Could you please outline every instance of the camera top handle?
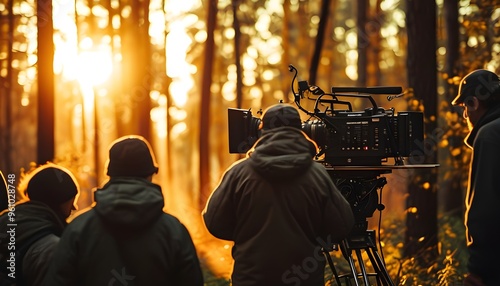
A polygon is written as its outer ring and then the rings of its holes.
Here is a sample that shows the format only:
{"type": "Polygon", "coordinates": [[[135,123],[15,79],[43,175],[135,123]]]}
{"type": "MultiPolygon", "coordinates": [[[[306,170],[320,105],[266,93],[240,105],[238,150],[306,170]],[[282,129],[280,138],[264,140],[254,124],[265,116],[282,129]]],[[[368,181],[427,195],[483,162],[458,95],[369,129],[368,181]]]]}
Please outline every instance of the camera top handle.
{"type": "Polygon", "coordinates": [[[384,86],[370,87],[331,87],[331,94],[326,93],[317,86],[311,86],[305,81],[299,81],[298,84],[299,89],[298,94],[295,90],[294,83],[297,77],[298,71],[291,63],[289,66],[289,72],[296,72],[291,83],[291,89],[294,96],[294,100],[299,109],[310,116],[317,116],[319,113],[318,105],[321,103],[326,103],[330,104],[331,112],[335,111],[333,107],[334,104],[348,105],[349,111],[352,111],[352,106],[350,102],[338,100],[337,96],[363,98],[368,99],[373,106],[372,115],[378,114],[379,109],[375,101],[370,94],[392,94],[398,96],[402,94],[402,88],[393,86],[383,87],[384,86]],[[311,112],[305,109],[301,106],[300,101],[304,96],[304,91],[308,91],[318,96],[314,108],[314,112],[311,112]],[[326,95],[330,95],[333,99],[323,99],[321,98],[326,95]]]}

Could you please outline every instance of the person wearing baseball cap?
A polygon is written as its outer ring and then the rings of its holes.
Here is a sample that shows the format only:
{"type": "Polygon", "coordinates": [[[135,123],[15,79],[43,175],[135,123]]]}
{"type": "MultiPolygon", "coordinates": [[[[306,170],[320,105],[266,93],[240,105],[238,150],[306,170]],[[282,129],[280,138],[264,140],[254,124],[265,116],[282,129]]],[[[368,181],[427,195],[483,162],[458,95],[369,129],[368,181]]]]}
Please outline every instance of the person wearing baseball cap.
{"type": "Polygon", "coordinates": [[[260,124],[262,134],[243,159],[239,160],[226,170],[220,182],[211,195],[203,212],[204,222],[210,233],[220,239],[234,241],[232,252],[234,263],[232,274],[232,285],[324,285],[325,260],[320,252],[321,247],[318,241],[339,242],[349,234],[354,224],[354,217],[350,205],[337,188],[323,165],[314,161],[318,146],[301,130],[302,125],[300,116],[296,108],[288,104],[279,103],[264,110],[260,124]],[[298,270],[306,260],[317,257],[321,259],[314,259],[315,267],[298,270]]]}
{"type": "Polygon", "coordinates": [[[465,144],[472,149],[472,157],[470,165],[468,186],[467,190],[465,220],[467,245],[469,254],[467,266],[468,274],[464,281],[464,286],[500,285],[500,277],[496,272],[500,267],[500,247],[498,247],[498,237],[500,237],[500,230],[496,225],[500,219],[500,215],[497,209],[500,204],[500,177],[498,173],[500,169],[500,149],[498,148],[500,140],[500,78],[493,72],[482,68],[468,73],[460,82],[458,94],[452,102],[452,105],[464,107],[463,115],[469,128],[469,133],[465,139],[465,144]]]}
{"type": "Polygon", "coordinates": [[[111,144],[106,170],[109,180],[94,192],[95,203],[92,208],[76,217],[68,226],[61,238],[60,246],[56,252],[46,280],[43,285],[51,286],[64,285],[113,285],[113,270],[124,280],[120,283],[139,285],[186,285],[203,286],[203,278],[195,247],[187,228],[175,217],[163,211],[164,203],[163,193],[160,186],[152,182],[153,175],[158,172],[158,165],[149,142],[141,136],[130,135],[119,138],[111,144]]]}
{"type": "MultiPolygon", "coordinates": [[[[47,163],[36,168],[20,180],[19,193],[28,196],[11,206],[0,215],[0,232],[7,234],[15,231],[16,269],[17,285],[40,285],[46,275],[49,263],[58,244],[62,233],[67,224],[66,220],[76,208],[75,204],[79,193],[79,187],[76,179],[68,169],[53,163],[47,163]]],[[[0,244],[0,257],[9,257],[14,249],[8,245],[9,239],[1,239],[0,244]]],[[[5,267],[1,267],[0,273],[9,270],[5,267]]],[[[7,273],[2,273],[2,277],[6,277],[7,273]]]]}

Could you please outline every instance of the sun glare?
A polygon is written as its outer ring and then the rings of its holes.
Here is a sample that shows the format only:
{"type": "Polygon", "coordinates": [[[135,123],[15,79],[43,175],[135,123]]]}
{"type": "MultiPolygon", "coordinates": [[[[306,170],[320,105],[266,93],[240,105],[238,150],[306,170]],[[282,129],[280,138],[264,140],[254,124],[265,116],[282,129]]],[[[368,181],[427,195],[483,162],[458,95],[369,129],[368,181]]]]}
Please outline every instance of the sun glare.
{"type": "Polygon", "coordinates": [[[81,51],[78,57],[78,74],[77,79],[81,85],[85,85],[96,86],[105,83],[110,77],[112,73],[112,57],[111,52],[105,47],[91,50],[85,50],[81,51]]]}

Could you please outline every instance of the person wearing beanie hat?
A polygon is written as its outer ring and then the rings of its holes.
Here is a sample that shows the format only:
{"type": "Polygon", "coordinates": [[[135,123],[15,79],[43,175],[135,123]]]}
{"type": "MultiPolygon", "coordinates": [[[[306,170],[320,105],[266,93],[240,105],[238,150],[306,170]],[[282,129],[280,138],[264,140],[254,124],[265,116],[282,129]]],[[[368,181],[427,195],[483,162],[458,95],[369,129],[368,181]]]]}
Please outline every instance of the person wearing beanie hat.
{"type": "Polygon", "coordinates": [[[500,277],[496,272],[500,267],[500,248],[497,243],[500,236],[500,230],[493,225],[500,219],[500,215],[497,210],[500,203],[500,197],[498,187],[500,180],[497,171],[500,167],[500,150],[497,145],[500,140],[500,79],[498,75],[489,70],[479,69],[469,73],[461,80],[458,93],[451,105],[463,107],[463,115],[466,120],[470,132],[465,139],[465,145],[472,149],[472,156],[469,171],[469,178],[466,199],[465,219],[467,246],[469,256],[467,264],[468,274],[464,281],[464,286],[500,285],[500,277]]]}
{"type": "MultiPolygon", "coordinates": [[[[45,165],[34,171],[27,185],[26,190],[28,197],[31,201],[36,201],[41,202],[55,209],[60,205],[70,201],[73,208],[73,203],[75,198],[79,192],[79,188],[73,175],[67,170],[59,166],[51,165],[45,165]]],[[[69,216],[72,209],[66,209],[62,210],[57,210],[63,217],[65,220],[69,216]]]]}
{"type": "MultiPolygon", "coordinates": [[[[21,194],[26,193],[28,198],[21,200],[0,215],[0,233],[7,233],[15,229],[15,246],[18,253],[16,257],[16,270],[17,285],[40,285],[46,275],[49,263],[58,244],[61,235],[67,224],[66,220],[76,208],[74,204],[79,193],[78,183],[70,171],[56,164],[48,163],[35,168],[21,179],[19,186],[21,194]]],[[[9,257],[12,249],[7,243],[11,240],[0,240],[0,257],[9,257]]],[[[6,277],[7,267],[1,267],[2,277],[6,277]]]]}
{"type": "Polygon", "coordinates": [[[158,168],[150,145],[143,137],[134,135],[136,136],[127,136],[120,138],[113,143],[109,151],[109,157],[107,171],[107,175],[111,177],[141,177],[145,178],[158,172],[158,168]]]}
{"type": "Polygon", "coordinates": [[[182,285],[203,286],[203,276],[194,244],[186,227],[175,217],[163,211],[164,201],[162,190],[160,186],[152,182],[153,175],[159,171],[151,145],[145,138],[137,135],[129,135],[117,139],[110,146],[106,170],[109,180],[94,192],[95,202],[93,206],[72,220],[64,232],[43,285],[52,286],[79,285],[83,286],[104,285],[112,285],[118,279],[123,279],[122,284],[147,285],[182,285]]]}
{"type": "Polygon", "coordinates": [[[318,146],[301,130],[301,120],[298,112],[293,106],[281,103],[272,106],[264,111],[260,125],[262,134],[243,159],[239,160],[226,170],[219,184],[211,194],[202,215],[206,226],[210,233],[220,239],[234,241],[232,252],[234,263],[232,274],[232,285],[320,285],[324,285],[324,275],[325,261],[322,257],[320,241],[329,242],[337,242],[347,237],[354,224],[354,217],[350,205],[337,188],[323,165],[314,161],[318,146]],[[316,266],[298,270],[306,260],[317,257],[322,259],[315,259],[316,266]]]}

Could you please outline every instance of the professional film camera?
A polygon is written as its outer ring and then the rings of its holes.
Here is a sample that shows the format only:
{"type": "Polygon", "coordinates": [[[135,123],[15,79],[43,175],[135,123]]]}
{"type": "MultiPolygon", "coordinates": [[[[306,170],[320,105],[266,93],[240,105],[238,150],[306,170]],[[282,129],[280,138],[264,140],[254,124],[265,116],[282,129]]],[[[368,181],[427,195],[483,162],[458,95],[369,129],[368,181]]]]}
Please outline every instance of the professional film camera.
{"type": "MultiPolygon", "coordinates": [[[[297,94],[294,89],[294,82],[297,76],[297,71],[292,65],[289,70],[295,70],[295,76],[291,83],[296,106],[311,118],[303,122],[302,129],[310,138],[316,142],[320,150],[316,157],[326,165],[339,166],[377,166],[387,161],[388,158],[394,158],[397,165],[403,164],[403,157],[410,157],[414,155],[421,154],[420,150],[423,140],[423,114],[419,112],[404,111],[396,114],[394,109],[386,109],[378,107],[371,94],[392,94],[388,98],[389,100],[402,95],[402,89],[398,87],[371,87],[367,88],[349,87],[331,87],[331,93],[326,93],[316,86],[309,86],[306,81],[299,81],[297,94]],[[372,106],[361,111],[353,111],[351,102],[344,98],[358,98],[368,100],[372,106]],[[309,111],[301,106],[300,100],[304,98],[307,92],[308,98],[315,101],[313,111],[309,111]]],[[[229,108],[228,112],[229,126],[229,153],[245,153],[261,135],[258,127],[261,119],[253,116],[251,110],[229,108]]]]}
{"type": "MultiPolygon", "coordinates": [[[[298,92],[295,91],[294,85],[297,78],[297,69],[290,64],[289,70],[295,73],[291,86],[295,103],[301,111],[308,115],[309,119],[302,123],[302,129],[310,138],[316,142],[320,150],[316,157],[317,161],[323,163],[339,188],[351,204],[357,218],[361,223],[368,217],[372,217],[373,212],[381,207],[377,200],[377,191],[385,185],[385,178],[377,178],[380,174],[390,173],[392,169],[404,165],[404,157],[421,156],[424,136],[422,112],[413,112],[407,111],[396,113],[393,108],[385,109],[378,106],[371,94],[387,94],[389,101],[403,95],[401,87],[331,87],[331,93],[326,93],[317,86],[311,86],[305,81],[298,81],[298,92]],[[345,99],[360,99],[369,101],[371,106],[360,111],[354,111],[351,102],[345,99]],[[301,104],[301,99],[307,98],[314,101],[313,111],[306,110],[301,104]],[[394,165],[390,166],[384,165],[390,158],[394,158],[394,165]]],[[[251,110],[228,108],[229,148],[230,153],[244,153],[249,150],[261,134],[259,128],[261,119],[253,116],[251,110]]],[[[360,230],[364,231],[363,226],[359,226],[360,230]]]]}
{"type": "MultiPolygon", "coordinates": [[[[385,209],[379,200],[379,194],[386,183],[386,178],[379,175],[391,173],[393,169],[406,168],[403,157],[423,156],[422,150],[424,135],[423,113],[406,111],[396,113],[394,109],[386,109],[379,107],[373,98],[372,94],[386,94],[389,101],[403,95],[401,87],[332,87],[330,93],[325,92],[316,86],[311,86],[305,81],[298,81],[298,92],[295,91],[294,85],[297,78],[297,69],[290,64],[289,70],[295,73],[291,86],[296,106],[310,118],[302,123],[302,130],[320,147],[315,159],[324,165],[336,185],[352,207],[356,222],[351,235],[339,245],[351,268],[352,273],[345,275],[334,275],[339,286],[341,278],[353,279],[358,286],[358,277],[362,275],[365,285],[369,285],[369,276],[375,276],[379,285],[394,285],[377,250],[374,230],[367,230],[367,218],[372,216],[375,210],[385,209]],[[366,250],[376,273],[368,274],[364,266],[360,250],[366,250]],[[368,100],[371,106],[360,111],[353,110],[350,99],[368,100]],[[309,111],[302,106],[300,100],[305,98],[314,101],[313,111],[309,111]],[[357,254],[360,271],[356,270],[352,254],[353,250],[357,254]],[[390,158],[394,158],[394,164],[388,164],[390,158]]],[[[229,153],[246,153],[261,135],[259,128],[261,119],[253,116],[251,110],[228,108],[229,153]]],[[[329,260],[332,269],[334,270],[333,263],[329,260]]]]}

